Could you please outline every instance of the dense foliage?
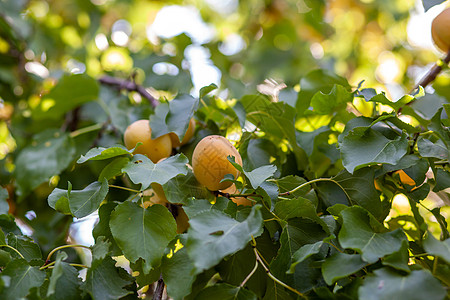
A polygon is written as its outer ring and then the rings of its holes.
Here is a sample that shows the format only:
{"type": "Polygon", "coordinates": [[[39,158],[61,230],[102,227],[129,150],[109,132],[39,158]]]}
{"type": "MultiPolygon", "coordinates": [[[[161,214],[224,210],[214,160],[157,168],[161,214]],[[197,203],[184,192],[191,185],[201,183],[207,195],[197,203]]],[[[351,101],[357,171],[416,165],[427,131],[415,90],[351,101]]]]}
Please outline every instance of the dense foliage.
{"type": "MultiPolygon", "coordinates": [[[[216,8],[211,1],[71,1],[0,1],[0,299],[106,299],[161,298],[163,287],[172,299],[443,299],[450,296],[450,235],[448,227],[450,174],[450,96],[448,67],[441,61],[431,88],[413,87],[418,80],[417,69],[437,60],[440,53],[413,47],[406,42],[406,26],[413,7],[403,1],[286,1],[228,1],[228,6],[216,8]],[[240,152],[242,166],[231,156],[227,159],[242,176],[225,176],[238,188],[231,192],[209,191],[195,179],[191,166],[193,149],[207,135],[226,136],[240,152]],[[192,117],[196,123],[194,137],[164,160],[156,162],[123,146],[123,135],[128,125],[139,119],[149,119],[153,139],[174,131],[182,141],[192,117]],[[184,33],[165,38],[149,26],[160,21],[158,12],[169,2],[197,12],[216,33],[210,37],[192,33],[184,23],[184,33]],[[195,53],[200,53],[208,65],[196,70],[195,53]],[[162,193],[170,204],[147,205],[162,193]],[[220,70],[220,80],[199,78],[200,73],[215,74],[220,70]],[[235,51],[229,50],[232,38],[244,43],[235,51]],[[189,219],[189,229],[180,226],[184,212],[189,219]],[[86,244],[86,236],[93,236],[92,245],[86,244]],[[237,197],[247,205],[237,205],[237,197]],[[95,226],[84,226],[94,219],[95,226]]],[[[422,1],[426,10],[431,9],[442,1],[422,1]]]]}

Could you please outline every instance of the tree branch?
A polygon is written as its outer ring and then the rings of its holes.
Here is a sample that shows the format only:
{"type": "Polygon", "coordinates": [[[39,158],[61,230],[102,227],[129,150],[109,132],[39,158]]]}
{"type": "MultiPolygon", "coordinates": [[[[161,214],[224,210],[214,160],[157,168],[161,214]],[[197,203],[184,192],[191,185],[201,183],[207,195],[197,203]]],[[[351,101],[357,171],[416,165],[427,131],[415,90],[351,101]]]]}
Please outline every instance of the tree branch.
{"type": "Polygon", "coordinates": [[[163,280],[162,275],[161,275],[159,280],[158,280],[156,288],[154,293],[153,300],[162,300],[163,293],[165,285],[163,280]]]}
{"type": "Polygon", "coordinates": [[[411,92],[411,93],[421,86],[424,88],[429,84],[434,81],[438,74],[442,71],[443,67],[443,65],[448,65],[450,62],[450,50],[449,50],[443,60],[436,63],[435,64],[427,74],[426,76],[421,79],[419,83],[415,86],[411,92]]]}
{"type": "Polygon", "coordinates": [[[109,76],[104,76],[98,79],[98,81],[102,84],[114,87],[120,90],[124,89],[130,91],[134,91],[138,93],[143,97],[148,100],[153,107],[155,107],[160,103],[142,86],[137,84],[133,81],[125,80],[109,76]]]}

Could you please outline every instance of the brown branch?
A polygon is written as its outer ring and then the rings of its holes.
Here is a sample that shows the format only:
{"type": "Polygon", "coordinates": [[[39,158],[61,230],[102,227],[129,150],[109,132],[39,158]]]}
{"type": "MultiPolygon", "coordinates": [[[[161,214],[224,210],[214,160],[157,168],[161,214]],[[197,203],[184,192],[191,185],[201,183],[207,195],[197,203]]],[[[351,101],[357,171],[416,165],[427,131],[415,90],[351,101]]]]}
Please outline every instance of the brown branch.
{"type": "Polygon", "coordinates": [[[161,275],[159,280],[158,280],[156,288],[153,296],[153,300],[162,300],[162,298],[164,290],[165,285],[163,280],[162,275],[161,275]]]}
{"type": "Polygon", "coordinates": [[[434,65],[431,69],[426,75],[426,76],[421,79],[419,83],[415,86],[411,92],[411,93],[421,86],[424,88],[429,84],[434,81],[438,74],[442,71],[443,67],[443,65],[448,65],[450,62],[450,50],[449,50],[443,60],[436,63],[434,65]]]}
{"type": "Polygon", "coordinates": [[[143,97],[148,100],[153,107],[155,107],[160,103],[142,86],[137,84],[133,81],[126,80],[113,77],[109,76],[104,76],[98,79],[98,81],[102,84],[114,87],[120,90],[123,89],[130,91],[134,91],[138,93],[143,97]]]}
{"type": "Polygon", "coordinates": [[[249,197],[258,197],[263,198],[263,196],[255,193],[247,194],[234,194],[226,193],[219,191],[213,191],[213,193],[216,197],[218,196],[222,196],[229,199],[231,198],[240,197],[248,198],[249,197]]]}
{"type": "MultiPolygon", "coordinates": [[[[443,60],[441,60],[434,64],[432,68],[430,70],[416,85],[411,91],[410,94],[412,94],[421,86],[424,88],[429,84],[435,80],[437,76],[442,70],[444,65],[447,66],[450,62],[450,50],[449,50],[443,60]]],[[[415,99],[406,104],[406,105],[410,105],[416,101],[415,99]]],[[[397,112],[398,114],[401,113],[402,109],[403,108],[399,108],[397,112]]]]}

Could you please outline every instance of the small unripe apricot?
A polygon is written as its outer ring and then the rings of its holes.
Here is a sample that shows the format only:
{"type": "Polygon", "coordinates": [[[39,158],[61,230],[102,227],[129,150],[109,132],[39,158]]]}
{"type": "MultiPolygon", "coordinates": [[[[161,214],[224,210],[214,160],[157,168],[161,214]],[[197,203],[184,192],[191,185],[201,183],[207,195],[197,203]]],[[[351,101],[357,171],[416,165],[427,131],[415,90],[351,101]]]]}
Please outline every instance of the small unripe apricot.
{"type": "Polygon", "coordinates": [[[149,120],[138,120],[128,126],[124,134],[124,140],[125,146],[129,149],[134,148],[139,141],[143,145],[138,146],[134,152],[136,154],[142,154],[147,156],[151,160],[155,163],[161,159],[170,156],[172,149],[172,145],[171,140],[168,134],[159,137],[155,139],[151,139],[151,129],[149,124],[149,120]]]}
{"type": "Polygon", "coordinates": [[[192,165],[194,174],[199,183],[203,185],[211,191],[222,190],[231,186],[232,182],[220,182],[226,174],[232,174],[236,180],[239,175],[239,171],[228,161],[227,156],[235,156],[235,162],[242,166],[242,159],[239,153],[233,145],[224,137],[216,135],[211,135],[202,139],[197,145],[194,150],[192,158],[192,165]]]}
{"type": "Polygon", "coordinates": [[[450,8],[447,8],[433,19],[431,29],[432,37],[434,42],[438,48],[447,53],[450,49],[450,8]]]}
{"type": "Polygon", "coordinates": [[[182,146],[188,143],[190,139],[194,136],[195,126],[195,120],[192,118],[191,117],[188,128],[181,142],[180,141],[178,136],[174,133],[173,132],[169,133],[170,139],[171,137],[172,145],[175,148],[182,146]]]}
{"type": "MultiPolygon", "coordinates": [[[[239,205],[248,206],[252,206],[253,204],[253,202],[245,197],[230,197],[230,200],[237,204],[239,207],[239,205]]],[[[222,190],[221,191],[221,192],[230,194],[234,194],[238,193],[238,190],[234,183],[229,188],[222,190]]]]}

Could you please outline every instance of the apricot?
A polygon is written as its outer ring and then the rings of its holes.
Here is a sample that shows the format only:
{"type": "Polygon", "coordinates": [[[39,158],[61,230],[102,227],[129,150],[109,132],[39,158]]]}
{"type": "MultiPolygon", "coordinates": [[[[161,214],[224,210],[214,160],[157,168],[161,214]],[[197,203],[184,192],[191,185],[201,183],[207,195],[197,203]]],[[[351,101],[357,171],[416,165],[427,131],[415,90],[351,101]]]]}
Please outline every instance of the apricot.
{"type": "MultiPolygon", "coordinates": [[[[250,200],[245,197],[230,197],[230,200],[237,204],[238,206],[240,205],[247,206],[251,206],[253,205],[253,201],[250,200]]],[[[239,192],[235,184],[232,184],[231,186],[226,189],[222,190],[221,191],[221,192],[231,194],[235,194],[239,192]]]]}
{"type": "Polygon", "coordinates": [[[447,8],[433,19],[431,29],[432,37],[434,42],[438,48],[447,53],[450,49],[450,8],[447,8]]]}
{"type": "Polygon", "coordinates": [[[227,160],[227,156],[234,156],[236,163],[242,166],[242,159],[239,153],[233,145],[224,137],[216,135],[211,135],[202,139],[196,146],[193,152],[192,161],[193,172],[198,182],[207,188],[212,191],[223,190],[231,186],[232,182],[220,182],[226,174],[232,174],[236,179],[239,175],[239,171],[227,160]]]}
{"type": "Polygon", "coordinates": [[[172,143],[172,146],[175,148],[182,146],[188,143],[190,139],[194,136],[195,126],[195,120],[192,118],[191,118],[186,132],[181,142],[180,141],[178,136],[174,133],[173,132],[169,133],[172,143]]]}
{"type": "Polygon", "coordinates": [[[405,185],[412,187],[412,186],[416,186],[416,184],[414,180],[402,170],[397,170],[399,171],[393,172],[398,174],[401,182],[404,186],[405,185]]]}
{"type": "Polygon", "coordinates": [[[147,156],[151,160],[155,163],[161,159],[170,156],[172,149],[172,143],[170,138],[168,134],[159,137],[155,139],[151,139],[151,129],[149,124],[149,120],[138,120],[128,126],[124,134],[124,140],[125,146],[130,149],[134,148],[139,141],[143,144],[139,146],[134,150],[134,154],[142,154],[147,156]]]}

